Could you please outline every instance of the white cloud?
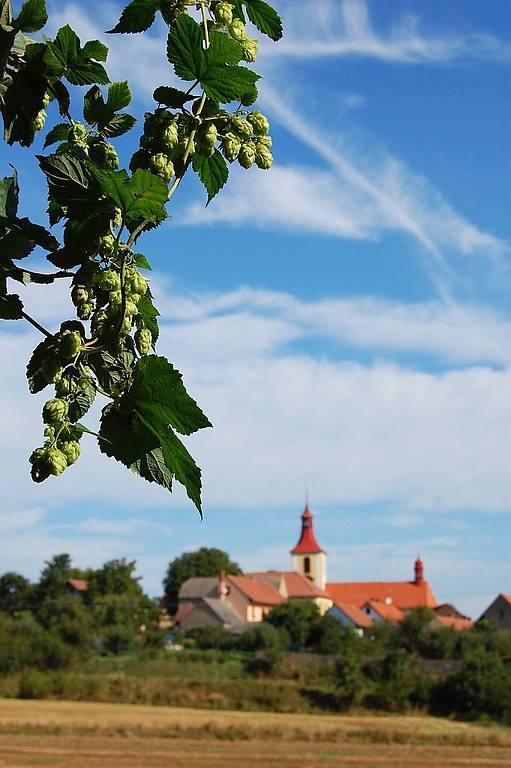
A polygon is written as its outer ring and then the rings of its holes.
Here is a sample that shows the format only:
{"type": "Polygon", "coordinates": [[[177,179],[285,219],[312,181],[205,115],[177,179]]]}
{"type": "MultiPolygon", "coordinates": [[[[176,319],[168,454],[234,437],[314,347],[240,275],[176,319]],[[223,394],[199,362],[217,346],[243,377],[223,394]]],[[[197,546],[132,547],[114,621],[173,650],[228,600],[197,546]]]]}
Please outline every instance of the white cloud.
{"type": "Polygon", "coordinates": [[[383,34],[375,29],[365,0],[305,0],[298,4],[281,4],[286,33],[283,40],[276,46],[265,46],[264,56],[297,58],[348,57],[367,57],[390,63],[448,64],[478,59],[482,60],[507,61],[511,58],[511,46],[493,35],[477,32],[466,34],[453,33],[429,34],[420,31],[420,18],[408,13],[392,24],[388,32],[383,34]]]}

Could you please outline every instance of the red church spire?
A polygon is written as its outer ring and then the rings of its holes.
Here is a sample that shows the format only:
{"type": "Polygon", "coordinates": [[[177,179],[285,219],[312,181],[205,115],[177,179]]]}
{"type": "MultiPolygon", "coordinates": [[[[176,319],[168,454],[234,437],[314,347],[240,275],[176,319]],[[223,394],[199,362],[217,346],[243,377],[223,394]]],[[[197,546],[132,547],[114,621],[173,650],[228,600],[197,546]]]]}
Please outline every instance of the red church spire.
{"type": "Polygon", "coordinates": [[[415,562],[414,566],[415,578],[414,582],[416,585],[420,585],[424,583],[424,568],[423,563],[419,555],[415,562]]]}
{"type": "Polygon", "coordinates": [[[300,539],[296,546],[291,551],[291,555],[300,554],[313,554],[323,552],[316,539],[313,527],[313,516],[309,508],[307,503],[301,517],[302,521],[302,526],[300,539]]]}

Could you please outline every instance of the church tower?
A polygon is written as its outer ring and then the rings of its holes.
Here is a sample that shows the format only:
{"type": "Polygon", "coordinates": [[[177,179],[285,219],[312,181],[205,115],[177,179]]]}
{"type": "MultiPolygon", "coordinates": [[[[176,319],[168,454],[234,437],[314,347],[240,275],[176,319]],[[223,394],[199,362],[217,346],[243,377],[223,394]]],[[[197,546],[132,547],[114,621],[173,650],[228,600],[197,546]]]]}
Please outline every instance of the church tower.
{"type": "Polygon", "coordinates": [[[313,516],[307,504],[301,517],[302,523],[301,534],[298,544],[291,550],[292,564],[293,570],[308,578],[316,584],[320,589],[324,590],[327,582],[326,559],[326,552],[322,550],[317,541],[314,533],[313,522],[313,516]]]}

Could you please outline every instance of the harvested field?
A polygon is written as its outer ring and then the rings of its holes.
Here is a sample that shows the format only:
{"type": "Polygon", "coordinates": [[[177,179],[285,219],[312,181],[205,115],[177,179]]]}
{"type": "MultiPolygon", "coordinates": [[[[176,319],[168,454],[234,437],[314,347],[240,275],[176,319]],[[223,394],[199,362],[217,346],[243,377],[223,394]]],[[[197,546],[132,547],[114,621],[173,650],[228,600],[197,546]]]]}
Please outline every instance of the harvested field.
{"type": "Polygon", "coordinates": [[[322,768],[326,766],[358,766],[370,768],[460,768],[465,766],[510,768],[511,762],[511,731],[498,727],[485,727],[425,717],[327,716],[230,712],[76,702],[0,700],[0,768],[36,768],[41,765],[62,768],[165,768],[275,768],[322,768]]]}

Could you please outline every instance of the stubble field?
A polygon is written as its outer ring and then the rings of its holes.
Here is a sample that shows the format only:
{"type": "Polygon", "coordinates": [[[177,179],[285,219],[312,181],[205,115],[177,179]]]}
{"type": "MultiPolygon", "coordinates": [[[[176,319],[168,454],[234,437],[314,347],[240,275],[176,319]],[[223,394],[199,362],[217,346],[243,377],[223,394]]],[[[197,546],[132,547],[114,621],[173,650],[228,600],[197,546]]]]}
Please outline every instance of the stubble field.
{"type": "Polygon", "coordinates": [[[77,702],[0,700],[0,768],[36,768],[41,765],[56,768],[183,768],[319,768],[330,766],[357,766],[371,768],[460,768],[465,766],[510,768],[511,764],[511,730],[497,727],[485,727],[424,717],[330,716],[233,712],[77,702]]]}

